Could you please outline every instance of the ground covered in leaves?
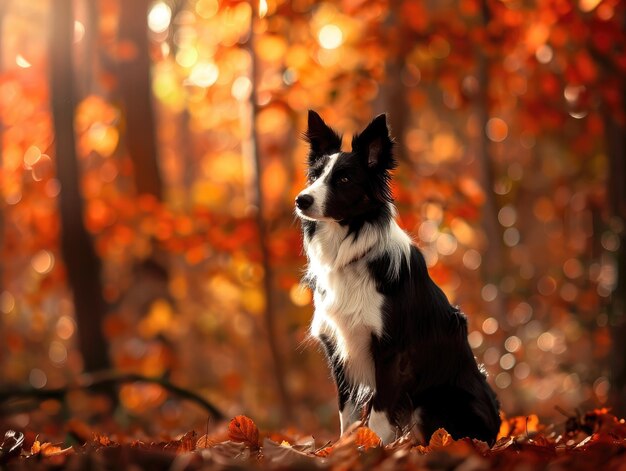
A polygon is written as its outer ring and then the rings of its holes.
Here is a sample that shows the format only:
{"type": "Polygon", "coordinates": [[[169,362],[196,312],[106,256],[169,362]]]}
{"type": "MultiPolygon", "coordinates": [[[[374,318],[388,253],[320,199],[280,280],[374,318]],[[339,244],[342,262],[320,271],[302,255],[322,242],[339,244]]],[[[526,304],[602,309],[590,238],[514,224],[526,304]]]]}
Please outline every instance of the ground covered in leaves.
{"type": "Polygon", "coordinates": [[[147,442],[119,436],[106,436],[98,433],[85,424],[77,421],[68,421],[67,432],[78,445],[65,447],[12,429],[6,432],[0,450],[0,470],[63,469],[81,470],[102,469],[196,470],[229,469],[394,470],[446,470],[469,471],[506,470],[591,470],[626,471],[626,423],[603,409],[568,418],[564,428],[540,424],[536,416],[510,418],[504,421],[496,444],[491,448],[483,442],[467,439],[454,440],[443,428],[436,431],[427,444],[418,444],[407,435],[386,446],[382,446],[376,434],[366,427],[355,427],[334,443],[317,443],[314,437],[291,432],[260,431],[251,418],[239,416],[210,433],[201,435],[193,430],[176,439],[147,442]]]}

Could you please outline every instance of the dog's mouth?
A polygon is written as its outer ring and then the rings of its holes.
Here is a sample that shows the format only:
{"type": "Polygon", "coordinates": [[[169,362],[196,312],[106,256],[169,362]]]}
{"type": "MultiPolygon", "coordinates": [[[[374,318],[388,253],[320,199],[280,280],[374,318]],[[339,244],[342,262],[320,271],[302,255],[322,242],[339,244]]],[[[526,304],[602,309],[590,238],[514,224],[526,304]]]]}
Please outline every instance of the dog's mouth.
{"type": "Polygon", "coordinates": [[[304,220],[313,221],[335,221],[334,219],[323,214],[318,205],[314,204],[304,207],[296,202],[295,209],[295,214],[300,218],[304,220]]]}
{"type": "Polygon", "coordinates": [[[296,205],[295,211],[296,215],[302,219],[312,221],[317,221],[329,219],[329,218],[324,217],[323,215],[315,214],[311,209],[303,210],[299,208],[296,205]]]}

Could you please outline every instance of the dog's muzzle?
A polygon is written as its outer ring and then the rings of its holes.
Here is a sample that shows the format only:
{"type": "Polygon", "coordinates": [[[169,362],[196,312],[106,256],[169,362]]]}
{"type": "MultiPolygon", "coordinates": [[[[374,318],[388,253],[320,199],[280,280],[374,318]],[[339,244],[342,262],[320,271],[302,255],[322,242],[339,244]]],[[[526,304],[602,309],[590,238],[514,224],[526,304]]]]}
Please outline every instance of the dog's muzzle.
{"type": "Polygon", "coordinates": [[[301,194],[296,197],[295,203],[297,208],[303,211],[309,208],[313,205],[314,201],[313,197],[307,194],[301,194]]]}

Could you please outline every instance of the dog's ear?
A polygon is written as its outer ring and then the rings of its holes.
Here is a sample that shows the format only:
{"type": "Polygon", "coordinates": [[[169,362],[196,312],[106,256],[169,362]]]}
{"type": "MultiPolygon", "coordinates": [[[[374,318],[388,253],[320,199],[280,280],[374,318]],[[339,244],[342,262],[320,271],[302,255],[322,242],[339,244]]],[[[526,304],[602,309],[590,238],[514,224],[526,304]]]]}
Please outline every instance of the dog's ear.
{"type": "Polygon", "coordinates": [[[326,124],[320,116],[314,110],[309,110],[308,115],[308,127],[303,136],[310,146],[309,162],[311,162],[314,158],[339,152],[341,148],[342,137],[326,124]]]}
{"type": "Polygon", "coordinates": [[[396,167],[396,162],[392,154],[393,142],[390,136],[385,114],[381,114],[374,119],[360,134],[355,135],[352,141],[352,151],[366,158],[368,167],[384,170],[392,169],[396,167]]]}

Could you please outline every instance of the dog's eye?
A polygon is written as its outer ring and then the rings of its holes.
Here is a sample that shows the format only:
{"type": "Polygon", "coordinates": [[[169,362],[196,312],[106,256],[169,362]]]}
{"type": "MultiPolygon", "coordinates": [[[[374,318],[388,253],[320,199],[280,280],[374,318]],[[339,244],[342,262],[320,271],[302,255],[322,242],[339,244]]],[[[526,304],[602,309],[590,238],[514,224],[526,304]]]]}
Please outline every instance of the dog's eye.
{"type": "Polygon", "coordinates": [[[316,180],[317,180],[317,176],[315,175],[311,175],[309,178],[310,181],[313,182],[316,180]]]}
{"type": "Polygon", "coordinates": [[[345,176],[344,176],[339,179],[340,183],[345,183],[349,182],[349,177],[345,176]]]}

